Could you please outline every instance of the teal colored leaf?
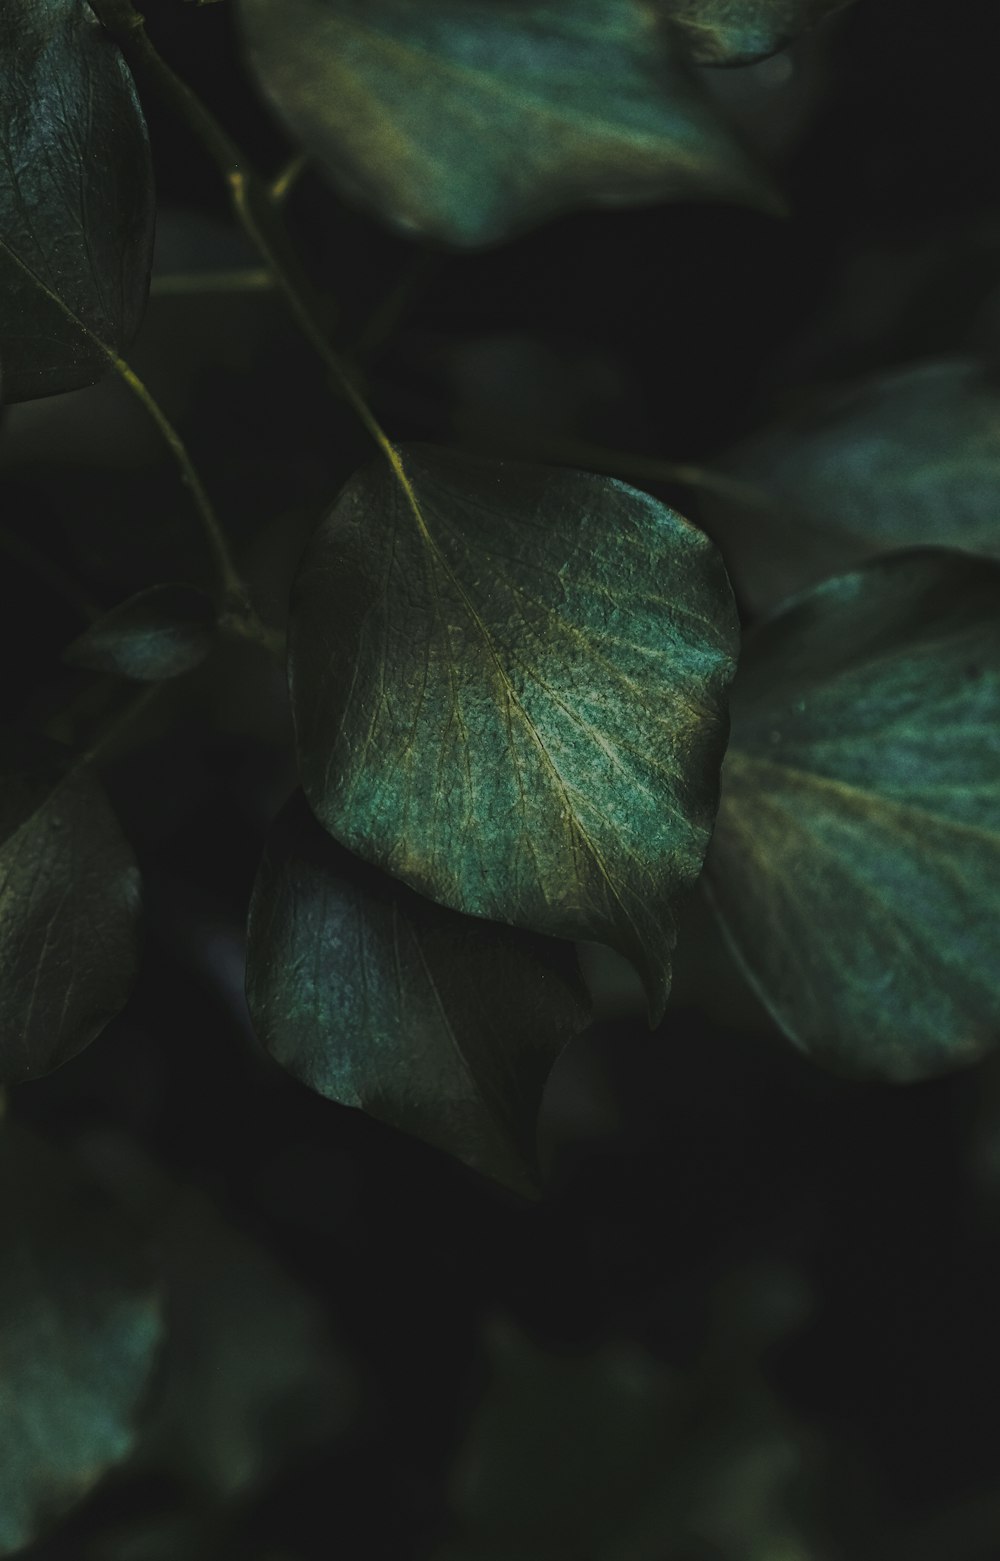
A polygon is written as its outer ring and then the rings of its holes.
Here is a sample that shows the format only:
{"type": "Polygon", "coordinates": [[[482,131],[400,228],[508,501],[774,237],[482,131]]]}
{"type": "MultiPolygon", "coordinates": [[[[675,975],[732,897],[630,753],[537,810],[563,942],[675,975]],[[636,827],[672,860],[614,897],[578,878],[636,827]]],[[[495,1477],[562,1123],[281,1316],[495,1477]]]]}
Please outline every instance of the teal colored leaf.
{"type": "Polygon", "coordinates": [[[48,1072],[86,1047],[125,1003],[135,975],[139,945],[140,881],[135,859],[108,802],[100,781],[87,766],[73,765],[66,749],[10,733],[0,733],[0,1079],[13,1082],[48,1072]]]}
{"type": "Polygon", "coordinates": [[[714,819],[719,770],[727,736],[726,692],[737,656],[738,626],[726,575],[714,548],[699,531],[654,498],[607,478],[414,446],[355,475],[307,548],[294,586],[289,633],[290,679],[302,784],[314,812],[335,839],[420,892],[459,911],[569,939],[605,942],[627,956],[642,973],[653,1017],[660,1015],[668,992],[677,902],[698,877],[714,819]]]}
{"type": "Polygon", "coordinates": [[[668,199],[722,199],[775,208],[773,192],[687,70],[682,46],[653,0],[576,0],[568,6],[541,0],[239,0],[250,66],[278,114],[344,192],[368,205],[396,227],[461,247],[491,244],[566,210],[582,207],[636,205],[668,199]]]}
{"type": "Polygon", "coordinates": [[[888,549],[935,545],[1000,556],[1000,383],[987,368],[966,359],[918,364],[800,399],[797,410],[733,448],[719,468],[737,486],[727,498],[711,497],[705,517],[749,603],[757,608],[774,606],[776,600],[888,549]]]}
{"type": "Polygon", "coordinates": [[[204,592],[181,583],[150,587],[114,607],[79,636],[64,652],[66,662],[97,672],[112,673],[138,680],[153,681],[168,679],[193,670],[205,660],[216,640],[216,613],[211,599],[204,592]]]}
{"type": "Polygon", "coordinates": [[[152,257],[154,195],[147,133],[133,83],[119,50],[84,0],[5,0],[0,10],[0,396],[9,403],[92,385],[126,348],[139,327],[145,305],[152,257]]]}
{"type": "Polygon", "coordinates": [[[801,596],[748,636],[734,695],[732,738],[723,773],[723,796],[706,874],[711,894],[734,949],[760,996],[789,1037],[809,1054],[839,1071],[902,1082],[939,1074],[976,1059],[1000,1040],[1000,991],[996,969],[1000,908],[1000,568],[988,561],[928,550],[887,556],[801,596]]]}
{"type": "Polygon", "coordinates": [[[0,1556],[15,1554],[84,1497],[107,1470],[130,1453],[137,1433],[137,1420],[157,1356],[163,1327],[158,1293],[129,1224],[79,1181],[69,1164],[24,1131],[6,1123],[0,1129],[0,1556]]]}
{"type": "Polygon", "coordinates": [[[427,900],[353,856],[327,836],[298,794],[274,825],[255,886],[249,924],[247,993],[257,1033],[275,1058],[305,1084],[331,1100],[360,1109],[433,1145],[519,1192],[534,1196],[539,1185],[535,1129],[545,1081],[561,1049],[588,1023],[589,1006],[571,945],[459,915],[427,900]]]}
{"type": "Polygon", "coordinates": [[[829,16],[845,8],[853,0],[667,0],[667,8],[684,35],[696,64],[711,66],[745,64],[773,55],[801,34],[813,28],[829,16]]]}

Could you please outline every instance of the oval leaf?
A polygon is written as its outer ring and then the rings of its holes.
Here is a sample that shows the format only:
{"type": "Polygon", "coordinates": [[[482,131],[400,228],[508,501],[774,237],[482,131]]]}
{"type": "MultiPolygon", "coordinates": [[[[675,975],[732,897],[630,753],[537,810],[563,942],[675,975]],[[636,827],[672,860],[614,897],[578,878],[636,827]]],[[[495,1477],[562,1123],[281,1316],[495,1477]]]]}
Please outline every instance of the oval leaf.
{"type": "Polygon", "coordinates": [[[24,1132],[5,1123],[0,1136],[0,1555],[11,1555],[33,1541],[40,1530],[82,1499],[108,1468],[121,1460],[133,1446],[138,1411],[154,1366],[162,1331],[160,1301],[129,1226],[78,1181],[69,1164],[24,1132]]]}
{"type": "Polygon", "coordinates": [[[429,896],[458,910],[565,938],[605,942],[629,957],[643,975],[653,1016],[661,1014],[669,986],[677,900],[700,872],[717,805],[718,776],[727,735],[726,692],[737,657],[738,624],[722,562],[705,536],[657,500],[611,479],[415,446],[400,451],[397,473],[384,461],[355,476],[307,549],[294,587],[289,642],[291,686],[302,782],[311,806],[326,828],[352,850],[429,896]]]}
{"type": "Polygon", "coordinates": [[[746,64],[773,55],[801,34],[813,28],[829,16],[845,8],[853,0],[668,0],[669,12],[686,37],[694,61],[700,65],[719,66],[746,64]]]}
{"type": "Polygon", "coordinates": [[[742,442],[721,464],[733,497],[711,497],[705,517],[750,604],[758,609],[887,549],[938,545],[1000,556],[1000,382],[985,369],[969,360],[924,363],[813,395],[798,412],[742,442]]]}
{"type": "Polygon", "coordinates": [[[413,1134],[521,1193],[537,1192],[536,1125],[545,1081],[561,1049],[589,1020],[588,1004],[571,946],[458,915],[408,890],[337,845],[316,822],[299,793],[276,822],[255,885],[249,923],[248,998],[257,1033],[276,1059],[311,1089],[413,1134]]]}
{"type": "Polygon", "coordinates": [[[801,1048],[839,1070],[900,1082],[930,1076],[971,1061],[1000,1040],[1000,993],[996,978],[1000,905],[1000,566],[955,555],[929,551],[888,556],[801,597],[748,637],[734,698],[732,741],[723,771],[723,799],[706,873],[713,900],[745,970],[780,1025],[801,1048]]]}
{"type": "Polygon", "coordinates": [[[250,63],[277,112],[339,186],[398,227],[460,246],[488,245],[564,210],[586,206],[641,204],[668,198],[721,198],[774,208],[774,195],[687,71],[674,35],[651,0],[580,0],[558,8],[543,0],[275,0],[240,0],[250,63]]]}
{"type": "Polygon", "coordinates": [[[5,0],[0,12],[0,390],[7,403],[62,392],[93,383],[125,348],[137,330],[145,307],[152,256],[154,199],[148,137],[133,83],[119,50],[83,0],[5,0]]]}
{"type": "Polygon", "coordinates": [[[123,1006],[131,988],[138,959],[140,899],[139,871],[98,778],[87,767],[72,767],[65,752],[52,744],[0,733],[0,1080],[15,1081],[48,1072],[86,1047],[123,1006]]]}
{"type": "Polygon", "coordinates": [[[215,644],[216,616],[211,598],[196,588],[177,583],[150,587],[114,607],[86,630],[64,651],[64,661],[97,672],[112,673],[143,681],[160,681],[191,671],[203,662],[215,644]]]}

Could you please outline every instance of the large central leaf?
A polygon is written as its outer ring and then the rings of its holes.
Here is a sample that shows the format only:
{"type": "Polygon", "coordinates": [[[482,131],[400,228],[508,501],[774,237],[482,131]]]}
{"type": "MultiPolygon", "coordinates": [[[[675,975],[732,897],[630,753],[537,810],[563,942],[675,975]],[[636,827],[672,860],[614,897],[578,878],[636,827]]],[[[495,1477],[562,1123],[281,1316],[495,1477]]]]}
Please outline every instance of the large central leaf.
{"type": "Polygon", "coordinates": [[[845,1071],[903,1081],[945,1071],[975,1058],[1000,1040],[997,952],[1000,942],[1000,566],[931,550],[890,556],[805,594],[749,637],[734,699],[733,736],[724,769],[723,800],[707,869],[712,895],[736,950],[760,994],[786,1032],[807,1051],[845,1071]]]}
{"type": "Polygon", "coordinates": [[[8,402],[70,390],[94,382],[135,335],[145,306],[152,255],[154,201],[149,149],[144,121],[129,72],[117,47],[84,0],[4,0],[0,10],[0,394],[8,402]]]}
{"type": "Polygon", "coordinates": [[[667,998],[676,901],[699,873],[715,814],[719,771],[727,733],[725,694],[735,666],[739,628],[723,565],[705,536],[657,500],[611,479],[418,447],[404,448],[397,473],[384,461],[354,477],[307,550],[293,594],[289,647],[292,695],[303,785],[316,815],[345,845],[427,895],[461,911],[568,938],[601,940],[619,949],[642,970],[654,1015],[667,998]]]}
{"type": "Polygon", "coordinates": [[[337,182],[397,226],[462,246],[491,243],[562,210],[583,206],[634,204],[668,198],[719,198],[770,206],[774,195],[685,68],[682,47],[652,0],[579,0],[560,5],[548,0],[240,0],[251,64],[277,111],[337,182]]]}

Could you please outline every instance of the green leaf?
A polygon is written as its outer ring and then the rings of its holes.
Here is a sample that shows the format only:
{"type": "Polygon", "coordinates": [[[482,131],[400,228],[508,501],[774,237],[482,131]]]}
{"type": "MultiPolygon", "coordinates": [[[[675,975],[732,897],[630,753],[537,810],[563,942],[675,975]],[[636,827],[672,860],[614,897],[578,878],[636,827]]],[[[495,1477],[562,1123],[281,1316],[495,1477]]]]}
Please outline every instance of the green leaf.
{"type": "Polygon", "coordinates": [[[1000,556],[1000,382],[984,367],[968,360],[923,363],[814,394],[797,411],[739,444],[720,464],[724,475],[747,489],[747,499],[711,497],[706,520],[753,607],[773,606],[778,599],[887,549],[939,545],[1000,556]]]}
{"type": "Polygon", "coordinates": [[[643,204],[670,198],[735,200],[774,209],[775,195],[688,73],[679,43],[652,0],[576,0],[568,6],[541,0],[239,0],[250,65],[281,118],[341,188],[399,228],[459,246],[489,245],[570,208],[643,204]]]}
{"type": "Polygon", "coordinates": [[[181,584],[166,584],[148,588],[114,607],[86,630],[64,651],[64,661],[97,672],[112,673],[139,680],[160,681],[191,671],[204,661],[216,641],[216,613],[211,599],[199,589],[181,584]]]}
{"type": "Polygon", "coordinates": [[[25,1132],[5,1123],[0,1135],[0,1555],[13,1554],[85,1496],[108,1468],[122,1460],[134,1444],[137,1416],[155,1362],[162,1330],[159,1298],[129,1225],[77,1180],[68,1164],[25,1132]]]}
{"type": "Polygon", "coordinates": [[[249,918],[248,999],[258,1035],[277,1060],[313,1090],[342,1104],[354,1106],[443,1150],[520,1193],[537,1193],[536,1125],[545,1081],[562,1047],[588,1023],[589,1008],[573,950],[566,944],[466,917],[442,908],[376,871],[329,838],[297,794],[274,825],[257,879],[249,918]]]}
{"type": "Polygon", "coordinates": [[[667,9],[687,39],[692,57],[699,65],[714,66],[741,65],[773,55],[801,34],[813,28],[829,16],[845,8],[853,0],[667,0],[667,9]]]}
{"type": "Polygon", "coordinates": [[[0,732],[0,1078],[12,1082],[51,1071],[87,1046],[126,1002],[136,970],[139,939],[140,885],[137,865],[97,777],[86,766],[73,766],[66,750],[38,740],[0,732]]]}
{"type": "Polygon", "coordinates": [[[154,199],[148,139],[134,85],[119,50],[84,0],[5,0],[0,10],[0,392],[8,403],[91,385],[126,347],[138,329],[145,308],[152,254],[154,199]]]}
{"type": "Polygon", "coordinates": [[[707,870],[710,892],[737,954],[766,1006],[796,1045],[837,1070],[900,1082],[939,1074],[975,1059],[1000,1040],[1000,992],[996,977],[1000,899],[1000,565],[928,550],[887,556],[798,598],[749,636],[734,695],[732,740],[723,771],[723,797],[707,870]]]}
{"type": "Polygon", "coordinates": [[[430,897],[459,911],[565,938],[605,942],[628,957],[642,973],[654,1018],[667,1000],[677,901],[700,873],[717,806],[718,776],[727,735],[726,693],[737,655],[738,625],[724,568],[704,535],[658,501],[609,478],[414,446],[355,475],[306,550],[293,591],[289,639],[291,688],[302,783],[315,815],[348,848],[430,897]]]}
{"type": "Polygon", "coordinates": [[[120,1136],[102,1135],[83,1146],[88,1168],[155,1243],[172,1325],[164,1353],[158,1397],[133,1457],[133,1468],[169,1478],[196,1505],[213,1508],[266,1486],[284,1467],[343,1433],[357,1404],[353,1369],[336,1346],[323,1305],[284,1271],[265,1248],[226,1220],[219,1208],[196,1187],[175,1184],[135,1144],[120,1136]]]}

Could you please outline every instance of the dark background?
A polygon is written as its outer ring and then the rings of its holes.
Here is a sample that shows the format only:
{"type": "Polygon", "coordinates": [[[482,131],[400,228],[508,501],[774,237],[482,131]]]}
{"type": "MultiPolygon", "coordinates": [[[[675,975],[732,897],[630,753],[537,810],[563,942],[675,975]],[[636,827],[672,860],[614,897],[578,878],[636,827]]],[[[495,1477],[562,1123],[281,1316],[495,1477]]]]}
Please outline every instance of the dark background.
{"type": "MultiPolygon", "coordinates": [[[[425,1557],[449,1530],[448,1473],[490,1379],[482,1329],[500,1315],[548,1351],[584,1355],[608,1340],[630,1339],[698,1384],[714,1318],[744,1274],[754,1295],[791,1292],[799,1299],[750,1349],[804,1459],[781,1493],[806,1546],[794,1559],[982,1561],[999,1556],[1000,1071],[991,1063],[939,1082],[899,1089],[855,1085],[818,1073],[773,1032],[695,904],[681,945],[674,999],[659,1032],[648,1034],[626,976],[606,963],[597,970],[607,1016],[558,1065],[542,1122],[551,1182],[541,1206],[527,1206],[417,1143],[308,1094],[258,1053],[241,1000],[241,926],[266,826],[294,782],[281,677],[254,648],[233,647],[170,694],[108,780],[146,876],[150,909],[143,977],[126,1011],[88,1052],[46,1080],[16,1090],[14,1115],[73,1145],[99,1134],[135,1139],[181,1182],[195,1182],[323,1305],[351,1382],[343,1425],[206,1520],[205,1555],[373,1558],[425,1557]]],[[[791,204],[789,221],[699,205],[569,217],[491,253],[461,257],[419,251],[340,202],[308,173],[289,210],[316,281],[336,300],[338,339],[361,346],[370,395],[393,435],[514,447],[533,430],[685,462],[707,461],[802,385],[959,350],[990,356],[1000,336],[1000,9],[987,1],[865,0],[779,62],[713,77],[712,89],[778,172],[791,204]]],[[[272,296],[154,297],[133,361],[181,428],[275,622],[301,542],[369,448],[272,296]]],[[[108,604],[156,579],[207,577],[202,539],[151,430],[119,386],[10,410],[0,447],[2,522],[108,604]]],[[[77,610],[15,561],[2,574],[3,719],[39,719],[75,700],[80,724],[97,721],[115,693],[59,668],[57,651],[81,627],[77,610]]],[[[145,93],[161,201],[159,272],[255,264],[229,225],[216,175],[189,135],[145,93]]],[[[227,4],[197,8],[165,0],[148,7],[152,36],[266,170],[277,170],[288,150],[240,72],[227,4]]],[[[195,1553],[192,1540],[155,1550],[155,1523],[204,1508],[170,1476],[125,1470],[38,1551],[47,1558],[195,1553]],[[137,1549],[102,1548],[134,1526],[137,1549]]],[[[785,1561],[786,1552],[719,1548],[685,1534],[664,1535],[663,1558],[785,1561]]],[[[689,493],[656,489],[696,517],[689,493]]]]}

